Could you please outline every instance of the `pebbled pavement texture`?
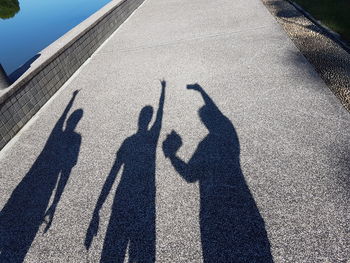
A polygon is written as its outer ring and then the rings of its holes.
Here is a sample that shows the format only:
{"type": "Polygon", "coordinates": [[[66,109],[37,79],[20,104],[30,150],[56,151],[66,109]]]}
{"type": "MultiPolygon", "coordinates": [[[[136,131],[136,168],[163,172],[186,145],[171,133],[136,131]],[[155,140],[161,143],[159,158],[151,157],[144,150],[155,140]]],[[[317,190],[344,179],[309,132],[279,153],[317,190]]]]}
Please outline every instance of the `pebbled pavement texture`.
{"type": "Polygon", "coordinates": [[[215,1],[201,0],[147,0],[82,67],[0,154],[0,262],[263,262],[348,262],[350,258],[349,234],[350,116],[309,63],[300,53],[260,0],[215,1]]]}
{"type": "Polygon", "coordinates": [[[318,26],[308,19],[298,10],[294,6],[288,2],[283,0],[262,0],[262,1],[268,9],[275,17],[285,30],[294,43],[300,51],[315,68],[315,69],[331,90],[339,99],[345,108],[350,112],[350,54],[330,37],[329,33],[318,26]]]}

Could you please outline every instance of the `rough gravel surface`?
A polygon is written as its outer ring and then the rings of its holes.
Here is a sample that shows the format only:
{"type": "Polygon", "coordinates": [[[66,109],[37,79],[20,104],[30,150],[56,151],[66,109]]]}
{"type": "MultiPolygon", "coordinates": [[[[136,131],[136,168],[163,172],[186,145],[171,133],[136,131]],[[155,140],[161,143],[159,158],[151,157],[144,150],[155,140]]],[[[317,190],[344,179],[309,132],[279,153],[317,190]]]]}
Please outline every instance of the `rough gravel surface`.
{"type": "Polygon", "coordinates": [[[170,262],[215,262],[346,263],[350,258],[349,234],[350,172],[350,115],[290,39],[260,0],[168,0],[147,0],[83,66],[0,153],[0,262],[170,262]],[[163,77],[166,82],[162,90],[160,81],[163,77]]]}
{"type": "Polygon", "coordinates": [[[339,99],[345,108],[350,111],[350,54],[341,47],[338,43],[334,41],[326,31],[319,27],[307,18],[291,4],[287,1],[283,0],[262,0],[262,1],[271,13],[275,16],[277,20],[283,27],[289,36],[301,52],[315,68],[325,82],[332,91],[339,99]]]}

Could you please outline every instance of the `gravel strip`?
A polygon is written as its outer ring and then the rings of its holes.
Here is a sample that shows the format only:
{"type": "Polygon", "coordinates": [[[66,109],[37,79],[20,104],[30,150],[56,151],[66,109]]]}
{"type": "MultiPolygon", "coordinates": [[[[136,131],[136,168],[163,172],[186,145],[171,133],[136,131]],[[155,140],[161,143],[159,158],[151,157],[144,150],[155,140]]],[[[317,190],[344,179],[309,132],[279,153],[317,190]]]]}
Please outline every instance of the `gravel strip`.
{"type": "Polygon", "coordinates": [[[301,52],[315,68],[325,82],[332,91],[340,100],[343,106],[350,112],[350,54],[348,53],[341,47],[337,43],[333,41],[327,33],[307,18],[298,10],[288,2],[283,0],[261,0],[267,8],[275,17],[301,52]]]}

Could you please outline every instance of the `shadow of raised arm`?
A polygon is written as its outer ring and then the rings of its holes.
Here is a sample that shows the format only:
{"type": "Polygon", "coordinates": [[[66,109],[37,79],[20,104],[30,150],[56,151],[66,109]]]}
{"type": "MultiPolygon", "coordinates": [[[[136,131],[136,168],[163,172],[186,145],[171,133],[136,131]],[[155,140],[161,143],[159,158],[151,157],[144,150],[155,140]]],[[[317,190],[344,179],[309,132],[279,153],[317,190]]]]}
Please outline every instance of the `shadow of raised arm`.
{"type": "Polygon", "coordinates": [[[72,107],[72,106],[77,95],[79,91],[80,90],[77,90],[73,92],[72,97],[66,107],[64,111],[59,119],[55,125],[51,134],[56,134],[55,132],[58,130],[62,131],[63,129],[63,125],[66,118],[68,114],[68,113],[72,107]]]}
{"type": "Polygon", "coordinates": [[[187,85],[187,89],[189,90],[193,90],[198,91],[201,95],[204,101],[206,106],[219,111],[219,110],[214,102],[205,91],[199,84],[195,83],[196,84],[191,84],[187,85]]]}
{"type": "Polygon", "coordinates": [[[164,103],[165,97],[165,93],[166,81],[164,80],[160,80],[162,88],[160,97],[159,102],[156,118],[153,125],[150,130],[151,133],[153,137],[158,139],[160,132],[162,123],[163,113],[164,103]]]}

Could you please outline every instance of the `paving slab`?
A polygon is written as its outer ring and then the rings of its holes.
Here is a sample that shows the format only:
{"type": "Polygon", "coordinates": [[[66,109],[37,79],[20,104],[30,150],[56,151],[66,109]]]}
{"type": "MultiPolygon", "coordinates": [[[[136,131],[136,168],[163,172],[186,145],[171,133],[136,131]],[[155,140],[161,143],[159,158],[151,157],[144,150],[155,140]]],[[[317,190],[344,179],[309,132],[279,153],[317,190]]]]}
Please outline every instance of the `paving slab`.
{"type": "Polygon", "coordinates": [[[238,1],[178,0],[167,1],[147,0],[82,67],[0,154],[0,223],[0,262],[268,262],[346,262],[350,259],[349,236],[350,116],[259,0],[238,1]],[[167,81],[163,96],[159,79],[167,81]],[[190,91],[185,86],[196,83],[203,87],[193,86],[190,91]]]}

